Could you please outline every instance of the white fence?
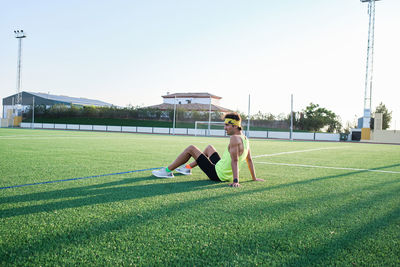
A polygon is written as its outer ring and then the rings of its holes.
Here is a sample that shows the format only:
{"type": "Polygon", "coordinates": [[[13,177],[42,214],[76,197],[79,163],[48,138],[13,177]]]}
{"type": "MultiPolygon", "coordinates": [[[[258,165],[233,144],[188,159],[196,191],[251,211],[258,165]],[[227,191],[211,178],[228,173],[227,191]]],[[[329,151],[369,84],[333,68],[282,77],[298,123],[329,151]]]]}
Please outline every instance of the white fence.
{"type": "MultiPolygon", "coordinates": [[[[113,132],[138,133],[164,134],[191,135],[204,136],[208,135],[208,130],[206,129],[178,128],[168,128],[129,126],[119,126],[97,125],[62,124],[42,123],[21,123],[21,128],[49,129],[68,130],[98,131],[113,132]]],[[[293,140],[306,140],[329,141],[340,141],[340,134],[324,133],[298,132],[293,132],[293,140]]],[[[249,131],[249,137],[252,138],[281,139],[290,139],[290,132],[268,131],[249,131]]],[[[216,130],[210,129],[210,136],[226,136],[226,135],[224,130],[216,130]]]]}

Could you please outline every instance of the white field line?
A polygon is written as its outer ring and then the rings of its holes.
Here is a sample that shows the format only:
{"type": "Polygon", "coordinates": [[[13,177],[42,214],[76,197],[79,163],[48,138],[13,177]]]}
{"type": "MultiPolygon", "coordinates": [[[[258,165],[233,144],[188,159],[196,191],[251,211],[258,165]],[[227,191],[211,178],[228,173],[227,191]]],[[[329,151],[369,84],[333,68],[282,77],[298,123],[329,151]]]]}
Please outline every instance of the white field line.
{"type": "MultiPolygon", "coordinates": [[[[4,139],[11,138],[16,138],[27,137],[31,138],[40,137],[70,137],[75,135],[55,135],[48,134],[50,135],[12,135],[0,136],[0,138],[6,138],[4,139]]],[[[89,136],[87,135],[76,135],[76,136],[80,137],[78,136],[89,136]]]]}
{"type": "MultiPolygon", "coordinates": [[[[5,140],[27,140],[58,139],[101,139],[114,138],[114,136],[110,135],[101,135],[97,136],[89,135],[75,135],[77,136],[71,135],[39,135],[35,136],[27,135],[28,136],[23,135],[19,135],[17,136],[0,136],[0,141],[5,140]]],[[[130,136],[129,135],[125,135],[126,138],[129,138],[129,140],[142,140],[142,138],[140,137],[135,137],[134,135],[130,136]]],[[[160,137],[156,139],[161,139],[164,137],[160,136],[160,137]]],[[[154,136],[153,139],[157,136],[154,136]]]]}
{"type": "Polygon", "coordinates": [[[349,168],[339,167],[319,166],[312,165],[296,164],[281,163],[263,162],[256,162],[254,163],[261,164],[279,165],[284,166],[300,167],[313,168],[320,168],[329,169],[342,170],[361,171],[370,172],[387,173],[400,174],[400,171],[389,171],[379,170],[369,169],[349,168]]]}
{"type": "Polygon", "coordinates": [[[90,139],[99,138],[105,138],[105,137],[87,136],[31,136],[29,137],[0,137],[0,140],[32,140],[51,139],[61,139],[78,138],[86,138],[90,139]]]}
{"type": "Polygon", "coordinates": [[[315,151],[323,150],[334,149],[344,148],[343,146],[341,147],[331,147],[319,148],[304,150],[292,151],[282,152],[271,154],[266,154],[253,156],[252,158],[268,157],[280,155],[290,154],[299,153],[315,151]]]}

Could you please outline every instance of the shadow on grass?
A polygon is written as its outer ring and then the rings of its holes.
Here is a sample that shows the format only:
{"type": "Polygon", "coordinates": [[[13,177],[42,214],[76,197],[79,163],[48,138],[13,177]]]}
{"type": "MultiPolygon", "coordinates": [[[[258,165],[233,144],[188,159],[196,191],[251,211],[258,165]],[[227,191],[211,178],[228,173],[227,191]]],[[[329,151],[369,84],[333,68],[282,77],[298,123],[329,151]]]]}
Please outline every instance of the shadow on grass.
{"type": "MultiPolygon", "coordinates": [[[[378,247],[369,248],[369,252],[352,255],[348,252],[352,250],[357,251],[368,249],[368,245],[362,246],[361,242],[375,236],[378,232],[382,232],[388,227],[399,221],[400,217],[400,208],[397,208],[391,211],[386,212],[374,219],[362,224],[356,224],[345,233],[331,239],[331,241],[323,243],[314,247],[298,256],[286,261],[283,265],[296,266],[317,265],[326,266],[334,263],[338,264],[347,258],[346,264],[359,265],[367,264],[368,265],[374,265],[389,266],[393,264],[399,263],[398,254],[400,251],[397,247],[397,252],[395,252],[395,248],[392,249],[392,255],[388,254],[384,255],[376,248],[378,247]]],[[[398,191],[389,195],[381,195],[382,201],[392,199],[398,195],[398,191]]],[[[340,216],[355,216],[348,212],[346,213],[330,214],[333,218],[337,218],[340,216]]],[[[362,216],[362,212],[358,211],[360,216],[362,216]]],[[[386,241],[390,242],[393,240],[388,240],[386,241]]]]}
{"type": "Polygon", "coordinates": [[[151,176],[130,178],[112,182],[82,187],[58,190],[1,198],[1,203],[9,203],[30,202],[52,200],[56,202],[35,205],[31,205],[15,208],[5,209],[1,210],[0,218],[5,218],[42,212],[48,212],[58,210],[108,203],[166,195],[176,193],[188,192],[208,189],[213,186],[216,187],[223,185],[209,180],[189,181],[174,181],[169,183],[165,183],[138,185],[130,185],[137,182],[158,179],[151,176]]]}
{"type": "MultiPolygon", "coordinates": [[[[365,173],[369,173],[369,171],[367,170],[358,170],[360,171],[355,171],[347,172],[342,174],[326,176],[322,177],[318,177],[305,180],[302,180],[290,183],[282,184],[277,185],[266,188],[263,188],[257,189],[253,192],[269,191],[275,189],[280,189],[293,186],[310,184],[315,182],[319,182],[332,179],[342,178],[348,176],[360,174],[365,173]]],[[[391,165],[380,167],[374,168],[374,170],[379,170],[393,167],[400,166],[400,164],[393,164],[395,165],[391,165]]]]}
{"type": "MultiPolygon", "coordinates": [[[[136,183],[144,181],[148,181],[160,179],[153,176],[144,176],[142,177],[137,177],[127,178],[105,183],[91,185],[64,189],[58,190],[54,190],[36,193],[31,193],[12,196],[8,197],[4,197],[0,198],[0,204],[10,203],[29,202],[33,201],[44,200],[59,199],[69,197],[79,197],[92,194],[91,190],[98,188],[102,188],[136,183]]],[[[49,186],[49,184],[37,185],[45,188],[49,186]]]]}
{"type": "MultiPolygon", "coordinates": [[[[391,188],[372,195],[343,205],[338,204],[336,208],[328,208],[314,215],[307,215],[303,218],[284,224],[282,228],[266,229],[262,232],[255,233],[252,239],[241,239],[238,245],[245,248],[264,247],[265,254],[292,255],[279,260],[279,266],[326,266],[347,265],[369,265],[368,261],[373,265],[391,266],[396,260],[399,250],[391,247],[392,255],[382,254],[374,248],[369,248],[367,244],[362,244],[363,241],[375,237],[378,232],[384,232],[387,227],[395,225],[400,219],[400,209],[393,204],[391,209],[382,211],[382,207],[386,206],[390,201],[398,200],[399,187],[392,187],[399,181],[392,181],[361,188],[357,192],[353,191],[310,199],[307,202],[322,203],[330,203],[342,200],[364,190],[376,190],[380,187],[386,186],[391,188]],[[372,210],[376,210],[372,219],[367,220],[365,214],[372,210]],[[320,232],[320,236],[311,233],[314,231],[320,232]],[[362,251],[366,249],[371,250],[366,253],[362,251]],[[368,255],[368,259],[362,258],[368,255]],[[386,260],[386,264],[382,264],[386,260]]],[[[291,211],[301,209],[300,203],[287,203],[283,209],[291,211]]],[[[259,206],[254,209],[267,212],[278,207],[274,206],[267,208],[259,206]]],[[[237,252],[250,256],[251,250],[237,252]]],[[[388,248],[391,240],[384,240],[389,242],[388,248]]]]}
{"type": "MultiPolygon", "coordinates": [[[[153,176],[145,176],[143,177],[129,178],[112,182],[82,187],[42,192],[16,196],[0,198],[0,203],[8,203],[29,202],[45,200],[55,200],[75,197],[79,199],[66,200],[50,203],[20,207],[16,208],[4,209],[1,211],[0,218],[5,218],[17,216],[57,210],[69,208],[73,208],[97,204],[115,202],[134,199],[146,198],[155,196],[194,191],[205,189],[205,186],[209,185],[220,186],[226,186],[226,183],[216,183],[209,180],[189,181],[182,181],[163,184],[130,185],[130,184],[149,180],[158,180],[153,176]]],[[[361,170],[341,174],[315,178],[267,187],[252,190],[251,193],[266,191],[307,184],[331,179],[335,179],[367,172],[366,170],[361,170]]],[[[395,165],[385,166],[374,169],[378,170],[395,166],[400,166],[400,163],[395,165]]],[[[247,195],[251,191],[246,191],[247,195]]]]}
{"type": "MultiPolygon", "coordinates": [[[[100,236],[105,233],[132,227],[139,227],[153,221],[158,221],[184,211],[202,207],[210,201],[229,202],[231,197],[247,195],[311,183],[324,180],[344,177],[365,172],[366,171],[357,171],[337,175],[327,176],[275,186],[241,190],[232,189],[233,191],[225,194],[182,202],[167,204],[162,207],[144,212],[139,217],[132,213],[121,216],[117,219],[105,222],[101,222],[76,227],[74,231],[66,233],[46,233],[46,236],[28,244],[21,245],[14,247],[8,244],[3,247],[0,258],[11,264],[15,258],[23,259],[40,254],[44,254],[55,247],[85,243],[91,240],[95,241],[100,236]]],[[[153,177],[142,177],[140,178],[131,178],[114,182],[78,188],[52,191],[8,198],[7,202],[35,201],[66,198],[71,197],[84,197],[79,199],[65,200],[58,202],[11,209],[2,212],[0,216],[4,218],[47,211],[113,202],[186,192],[196,191],[215,187],[226,186],[226,184],[215,184],[209,180],[176,182],[166,184],[130,185],[138,179],[149,180],[153,177]],[[120,185],[124,187],[111,187],[120,185]]],[[[219,243],[209,247],[210,256],[226,263],[240,255],[248,257],[254,257],[254,247],[258,247],[264,252],[272,251],[290,255],[290,247],[284,248],[284,243],[288,243],[287,236],[282,236],[282,231],[293,234],[300,229],[301,234],[305,235],[319,224],[326,222],[326,218],[338,219],[354,216],[362,216],[362,210],[368,209],[373,205],[382,204],[398,196],[398,190],[395,186],[391,192],[385,192],[371,196],[354,203],[349,203],[336,208],[330,209],[313,216],[307,216],[300,221],[296,221],[284,225],[282,229],[267,229],[263,232],[255,234],[256,238],[251,240],[242,237],[236,241],[240,248],[232,248],[222,251],[219,243]]],[[[381,228],[385,227],[399,218],[399,210],[397,209],[373,219],[367,223],[355,225],[353,228],[328,242],[317,244],[310,248],[297,249],[297,255],[284,258],[280,261],[281,265],[295,266],[332,264],[330,260],[336,256],[342,248],[351,248],[357,241],[375,234],[381,228]],[[331,255],[329,260],[326,253],[331,255]]],[[[259,204],[253,207],[255,214],[268,214],[273,210],[278,217],[287,210],[289,205],[296,205],[296,203],[278,203],[259,204]]],[[[318,202],[340,201],[344,196],[354,194],[355,191],[309,199],[309,201],[318,202]]],[[[395,180],[360,188],[359,191],[377,187],[398,184],[400,181],[395,180]]],[[[204,262],[208,259],[188,251],[197,262],[204,262]]],[[[170,264],[168,256],[159,260],[164,264],[170,264]]],[[[262,264],[268,262],[263,258],[257,258],[257,262],[262,264]]]]}
{"type": "Polygon", "coordinates": [[[390,165],[381,167],[372,168],[368,170],[383,170],[389,168],[395,167],[399,167],[400,165],[400,164],[394,164],[390,165]]]}

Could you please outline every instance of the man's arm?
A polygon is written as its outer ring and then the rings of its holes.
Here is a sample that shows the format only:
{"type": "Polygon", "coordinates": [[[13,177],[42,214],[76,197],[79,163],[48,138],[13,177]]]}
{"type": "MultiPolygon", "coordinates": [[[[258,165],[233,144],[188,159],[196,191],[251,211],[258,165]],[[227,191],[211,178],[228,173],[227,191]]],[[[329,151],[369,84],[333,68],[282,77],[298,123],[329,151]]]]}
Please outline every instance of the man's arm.
{"type": "Polygon", "coordinates": [[[240,186],[239,181],[238,160],[239,162],[239,145],[241,141],[240,137],[232,136],[230,139],[229,150],[231,158],[231,165],[233,176],[233,183],[229,185],[235,187],[236,187],[240,186]]]}
{"type": "Polygon", "coordinates": [[[246,161],[250,172],[252,177],[253,181],[265,181],[262,179],[256,178],[255,168],[252,160],[251,153],[250,149],[249,148],[248,154],[246,158],[246,161]]]}

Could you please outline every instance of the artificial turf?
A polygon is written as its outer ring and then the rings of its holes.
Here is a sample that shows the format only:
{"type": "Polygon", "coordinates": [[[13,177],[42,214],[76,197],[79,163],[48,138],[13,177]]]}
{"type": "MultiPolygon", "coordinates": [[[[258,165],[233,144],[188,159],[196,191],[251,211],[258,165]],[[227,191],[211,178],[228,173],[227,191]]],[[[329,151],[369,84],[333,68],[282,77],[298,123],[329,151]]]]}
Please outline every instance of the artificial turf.
{"type": "MultiPolygon", "coordinates": [[[[151,171],[145,171],[5,189],[0,189],[0,266],[68,266],[73,265],[96,266],[102,265],[135,266],[370,266],[400,266],[400,146],[335,142],[298,142],[267,140],[250,140],[258,178],[265,178],[266,182],[252,182],[245,164],[241,166],[241,188],[230,188],[226,183],[210,182],[199,169],[194,169],[192,176],[176,175],[174,179],[161,179],[151,176],[151,171]]],[[[228,138],[216,138],[92,132],[10,129],[0,129],[0,187],[59,180],[167,166],[186,145],[194,144],[200,148],[212,143],[222,153],[228,142],[228,138]]]]}

